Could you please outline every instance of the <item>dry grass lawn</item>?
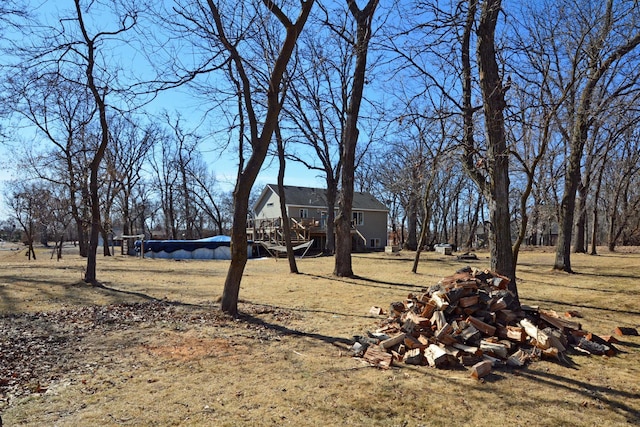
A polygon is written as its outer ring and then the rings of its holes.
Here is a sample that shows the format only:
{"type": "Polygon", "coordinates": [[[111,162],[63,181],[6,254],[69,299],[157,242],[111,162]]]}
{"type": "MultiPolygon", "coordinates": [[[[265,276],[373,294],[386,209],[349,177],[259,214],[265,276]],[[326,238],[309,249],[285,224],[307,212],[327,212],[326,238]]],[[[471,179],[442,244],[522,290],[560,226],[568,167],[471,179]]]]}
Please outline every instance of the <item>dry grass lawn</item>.
{"type": "MultiPolygon", "coordinates": [[[[0,318],[2,353],[13,344],[25,343],[18,356],[31,372],[29,382],[20,389],[8,387],[10,378],[0,378],[0,411],[5,426],[186,426],[291,425],[300,426],[359,425],[378,426],[481,426],[489,425],[538,426],[623,426],[640,424],[640,337],[622,336],[618,355],[610,358],[571,354],[572,368],[553,361],[538,361],[521,370],[497,370],[481,382],[471,379],[466,369],[448,370],[399,365],[387,371],[366,366],[361,359],[352,358],[347,350],[353,336],[375,329],[379,319],[367,314],[372,305],[384,307],[431,285],[465,265],[488,268],[486,253],[474,263],[432,253],[424,254],[417,274],[410,273],[413,254],[357,254],[352,260],[357,279],[332,278],[333,258],[298,259],[299,275],[289,274],[286,260],[249,260],[240,293],[242,315],[236,320],[220,315],[218,308],[228,261],[180,261],[141,259],[118,256],[98,259],[98,277],[105,287],[91,287],[82,283],[84,260],[70,252],[59,262],[50,259],[50,252],[40,248],[37,261],[27,261],[23,251],[0,251],[0,318]]],[[[607,336],[617,326],[640,328],[640,254],[629,252],[608,253],[603,249],[600,256],[574,255],[571,260],[578,275],[552,272],[553,251],[527,251],[520,254],[518,285],[522,303],[560,311],[579,310],[584,329],[607,336]]]]}

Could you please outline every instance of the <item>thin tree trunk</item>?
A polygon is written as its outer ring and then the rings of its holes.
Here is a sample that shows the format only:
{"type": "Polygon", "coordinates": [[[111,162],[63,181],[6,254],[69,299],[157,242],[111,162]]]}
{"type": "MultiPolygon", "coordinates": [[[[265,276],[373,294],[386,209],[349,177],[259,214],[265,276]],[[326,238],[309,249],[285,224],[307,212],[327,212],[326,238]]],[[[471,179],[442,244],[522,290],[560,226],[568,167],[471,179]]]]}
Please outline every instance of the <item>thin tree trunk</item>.
{"type": "Polygon", "coordinates": [[[290,223],[286,208],[286,204],[284,186],[284,180],[286,161],[283,141],[279,126],[276,126],[275,132],[277,145],[277,150],[279,162],[278,178],[277,179],[279,195],[280,195],[279,200],[282,222],[282,226],[289,265],[291,273],[299,274],[291,241],[291,236],[290,223]]]}

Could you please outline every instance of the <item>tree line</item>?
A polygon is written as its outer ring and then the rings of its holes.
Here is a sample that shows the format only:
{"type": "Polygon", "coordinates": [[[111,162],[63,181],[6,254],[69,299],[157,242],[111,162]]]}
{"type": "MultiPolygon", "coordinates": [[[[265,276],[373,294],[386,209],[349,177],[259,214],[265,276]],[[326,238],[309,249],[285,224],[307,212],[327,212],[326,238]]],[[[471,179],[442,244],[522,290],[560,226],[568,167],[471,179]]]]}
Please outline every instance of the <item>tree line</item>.
{"type": "MultiPolygon", "coordinates": [[[[98,236],[106,243],[115,222],[122,225],[123,234],[150,233],[159,228],[170,238],[196,238],[208,233],[232,235],[232,257],[222,301],[223,310],[235,315],[240,283],[246,262],[246,223],[259,173],[271,158],[280,165],[279,184],[283,186],[286,164],[301,163],[326,183],[328,206],[326,253],[335,256],[334,275],[352,276],[350,232],[353,190],[369,191],[390,207],[390,235],[407,249],[416,250],[415,272],[421,248],[445,241],[463,249],[486,243],[491,252],[491,268],[512,279],[511,289],[517,297],[515,275],[519,249],[524,245],[556,245],[555,269],[571,272],[571,252],[597,253],[597,246],[640,245],[639,129],[638,125],[640,10],[638,2],[582,0],[507,2],[496,0],[398,0],[390,2],[343,0],[267,0],[244,2],[181,0],[157,2],[108,0],[49,2],[29,13],[28,1],[10,0],[0,7],[0,45],[3,49],[1,102],[3,140],[14,148],[15,179],[7,186],[6,200],[29,241],[42,230],[56,242],[71,232],[87,260],[86,282],[97,283],[95,271],[98,236]],[[220,190],[210,153],[234,152],[237,170],[232,194],[220,190]],[[157,99],[189,98],[192,107],[158,112],[157,99]]],[[[298,271],[290,251],[291,271],[298,271]]]]}

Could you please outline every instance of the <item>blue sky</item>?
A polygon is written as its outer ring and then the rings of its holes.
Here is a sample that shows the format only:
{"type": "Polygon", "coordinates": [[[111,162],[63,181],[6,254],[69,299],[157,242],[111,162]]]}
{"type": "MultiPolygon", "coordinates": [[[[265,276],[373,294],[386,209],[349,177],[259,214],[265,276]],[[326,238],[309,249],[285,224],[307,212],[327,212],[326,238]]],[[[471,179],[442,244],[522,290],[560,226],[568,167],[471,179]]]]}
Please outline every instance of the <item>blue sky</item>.
{"type": "MultiPolygon", "coordinates": [[[[179,112],[185,120],[185,127],[195,127],[201,123],[197,131],[204,139],[200,148],[211,170],[215,172],[221,189],[230,191],[234,187],[237,171],[237,154],[233,148],[226,151],[220,151],[216,145],[215,137],[207,137],[207,128],[217,127],[210,117],[202,124],[203,109],[210,106],[203,104],[203,99],[191,95],[185,90],[180,89],[164,92],[145,108],[156,113],[166,109],[169,113],[179,112]]],[[[13,178],[15,165],[11,144],[20,144],[21,139],[38,140],[38,135],[34,136],[34,130],[25,129],[13,134],[8,145],[0,145],[0,194],[3,194],[6,181],[13,178]]],[[[291,185],[314,186],[324,187],[324,180],[318,176],[317,171],[309,171],[304,166],[288,161],[285,179],[285,184],[291,185]]],[[[59,10],[65,8],[74,6],[72,0],[33,0],[40,6],[32,10],[44,17],[47,22],[55,24],[59,10]]],[[[277,161],[268,158],[254,186],[259,189],[269,183],[275,183],[277,179],[278,166],[277,161]]],[[[121,57],[122,63],[129,63],[139,73],[146,74],[144,63],[135,59],[121,57]]],[[[8,213],[2,196],[0,199],[0,219],[6,218],[8,213]]],[[[0,123],[1,128],[11,131],[12,127],[8,122],[0,123]]],[[[118,53],[126,52],[126,49],[119,49],[118,53]]],[[[11,37],[17,34],[7,33],[11,37]]],[[[108,19],[101,15],[101,20],[108,19]]]]}

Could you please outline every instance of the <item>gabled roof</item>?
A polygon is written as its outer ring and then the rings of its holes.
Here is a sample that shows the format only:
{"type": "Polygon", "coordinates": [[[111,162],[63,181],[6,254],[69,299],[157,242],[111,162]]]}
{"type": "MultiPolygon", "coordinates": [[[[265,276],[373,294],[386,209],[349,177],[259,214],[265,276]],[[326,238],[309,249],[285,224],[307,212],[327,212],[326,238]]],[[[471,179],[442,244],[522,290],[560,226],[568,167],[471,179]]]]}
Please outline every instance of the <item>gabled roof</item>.
{"type": "MultiPolygon", "coordinates": [[[[293,186],[284,186],[285,197],[285,201],[287,205],[322,208],[327,206],[325,189],[317,188],[293,186]]],[[[369,193],[365,192],[354,192],[353,209],[358,210],[388,211],[388,208],[369,193]]],[[[276,195],[280,196],[277,185],[273,184],[268,184],[265,188],[259,200],[263,198],[268,191],[272,191],[276,195]]]]}

